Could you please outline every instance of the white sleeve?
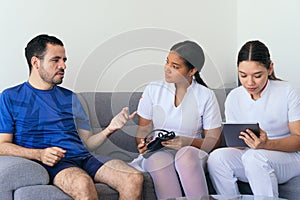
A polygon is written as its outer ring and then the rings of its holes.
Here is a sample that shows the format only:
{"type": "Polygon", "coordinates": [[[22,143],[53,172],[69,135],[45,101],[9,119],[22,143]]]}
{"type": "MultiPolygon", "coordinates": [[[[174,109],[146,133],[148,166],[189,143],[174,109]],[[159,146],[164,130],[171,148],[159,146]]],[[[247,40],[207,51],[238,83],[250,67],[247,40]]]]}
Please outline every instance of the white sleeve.
{"type": "Polygon", "coordinates": [[[233,102],[235,98],[232,97],[232,92],[230,92],[227,96],[226,100],[225,101],[224,108],[225,106],[225,112],[224,110],[225,115],[225,119],[227,123],[233,123],[237,122],[237,121],[234,116],[235,116],[234,113],[234,102],[233,102]]]}
{"type": "Polygon", "coordinates": [[[300,91],[296,91],[296,89],[291,89],[288,95],[288,118],[289,122],[297,121],[300,120],[300,91]]]}
{"type": "Polygon", "coordinates": [[[152,120],[153,112],[153,100],[152,102],[150,91],[151,91],[151,87],[149,84],[145,89],[139,101],[138,107],[137,109],[137,113],[139,116],[149,120],[152,120]]]}
{"type": "Polygon", "coordinates": [[[203,115],[203,128],[207,130],[210,129],[216,128],[221,126],[221,116],[218,102],[215,95],[213,91],[210,91],[210,96],[209,96],[207,104],[205,106],[205,111],[203,115]]]}

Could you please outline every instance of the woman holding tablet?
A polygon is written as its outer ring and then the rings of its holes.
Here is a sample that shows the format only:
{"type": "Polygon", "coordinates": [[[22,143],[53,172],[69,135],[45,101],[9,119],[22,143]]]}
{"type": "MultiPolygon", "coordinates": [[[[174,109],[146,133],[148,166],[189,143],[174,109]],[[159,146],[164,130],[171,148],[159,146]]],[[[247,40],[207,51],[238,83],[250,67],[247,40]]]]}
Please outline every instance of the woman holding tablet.
{"type": "Polygon", "coordinates": [[[245,148],[224,148],[218,149],[211,153],[208,160],[208,169],[214,186],[218,194],[230,195],[239,194],[237,180],[249,183],[254,195],[278,197],[278,184],[286,182],[292,178],[300,175],[300,96],[290,84],[277,78],[274,73],[273,63],[270,58],[269,50],[261,41],[250,41],[243,45],[238,55],[237,66],[238,64],[238,74],[241,86],[231,91],[226,100],[225,105],[225,112],[226,122],[231,123],[259,123],[260,129],[260,137],[255,136],[255,134],[249,130],[241,133],[240,138],[249,146],[245,148]]]}
{"type": "Polygon", "coordinates": [[[156,194],[158,199],[165,199],[183,196],[182,189],[186,197],[198,199],[203,195],[208,195],[208,191],[205,176],[204,170],[209,152],[219,144],[221,131],[221,116],[217,100],[213,91],[206,86],[199,74],[204,64],[205,59],[203,50],[198,44],[192,41],[184,41],[176,44],[171,48],[166,60],[164,71],[165,79],[151,83],[146,87],[140,100],[137,112],[139,116],[139,126],[137,132],[138,151],[144,155],[140,167],[151,174],[154,183],[156,194]],[[154,129],[162,129],[174,132],[176,137],[160,143],[164,146],[169,149],[155,151],[149,155],[147,152],[151,146],[143,139],[154,129]],[[203,139],[202,134],[206,136],[203,139]]]}

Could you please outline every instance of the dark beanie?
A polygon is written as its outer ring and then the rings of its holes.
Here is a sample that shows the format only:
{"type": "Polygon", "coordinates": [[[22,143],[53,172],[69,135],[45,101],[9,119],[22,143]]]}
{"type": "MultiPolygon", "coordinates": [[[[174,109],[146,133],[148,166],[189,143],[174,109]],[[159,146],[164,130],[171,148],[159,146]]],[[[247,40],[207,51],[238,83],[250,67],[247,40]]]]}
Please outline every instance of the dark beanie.
{"type": "Polygon", "coordinates": [[[190,41],[187,40],[176,44],[171,48],[171,51],[173,51],[180,55],[180,56],[186,60],[196,68],[197,68],[198,72],[200,72],[204,64],[205,60],[205,58],[204,53],[202,49],[197,43],[190,41]]]}

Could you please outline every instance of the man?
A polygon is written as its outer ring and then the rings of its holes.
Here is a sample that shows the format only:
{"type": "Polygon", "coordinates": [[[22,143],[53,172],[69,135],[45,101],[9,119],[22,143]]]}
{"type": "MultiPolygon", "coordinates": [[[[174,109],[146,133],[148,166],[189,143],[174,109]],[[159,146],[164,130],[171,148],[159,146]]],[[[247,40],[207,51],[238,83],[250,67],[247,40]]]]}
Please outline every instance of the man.
{"type": "Polygon", "coordinates": [[[60,40],[53,36],[43,35],[39,35],[31,40],[25,49],[25,53],[29,68],[30,73],[28,81],[14,87],[4,90],[0,99],[0,155],[6,155],[17,156],[33,160],[44,166],[47,170],[49,174],[51,182],[73,198],[82,200],[85,199],[99,199],[93,182],[99,182],[107,184],[118,191],[120,199],[141,199],[141,195],[143,180],[142,174],[122,161],[118,160],[106,160],[97,159],[88,152],[87,148],[94,148],[98,146],[111,134],[116,130],[120,129],[125,125],[127,121],[133,118],[136,113],[128,114],[128,108],[123,108],[123,110],[113,118],[109,126],[101,132],[93,135],[90,131],[89,123],[86,115],[76,95],[71,91],[56,85],[62,83],[66,67],[66,58],[64,46],[60,40]]]}

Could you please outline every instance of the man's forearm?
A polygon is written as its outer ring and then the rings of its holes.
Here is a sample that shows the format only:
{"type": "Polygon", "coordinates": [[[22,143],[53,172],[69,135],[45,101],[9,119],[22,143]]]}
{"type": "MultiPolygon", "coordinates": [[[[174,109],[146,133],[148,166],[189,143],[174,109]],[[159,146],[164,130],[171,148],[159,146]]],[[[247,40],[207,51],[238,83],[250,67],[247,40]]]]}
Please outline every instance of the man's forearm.
{"type": "Polygon", "coordinates": [[[1,144],[0,145],[0,155],[16,156],[25,158],[33,160],[41,160],[40,155],[40,150],[38,149],[31,149],[22,147],[12,143],[3,143],[1,144]]]}

